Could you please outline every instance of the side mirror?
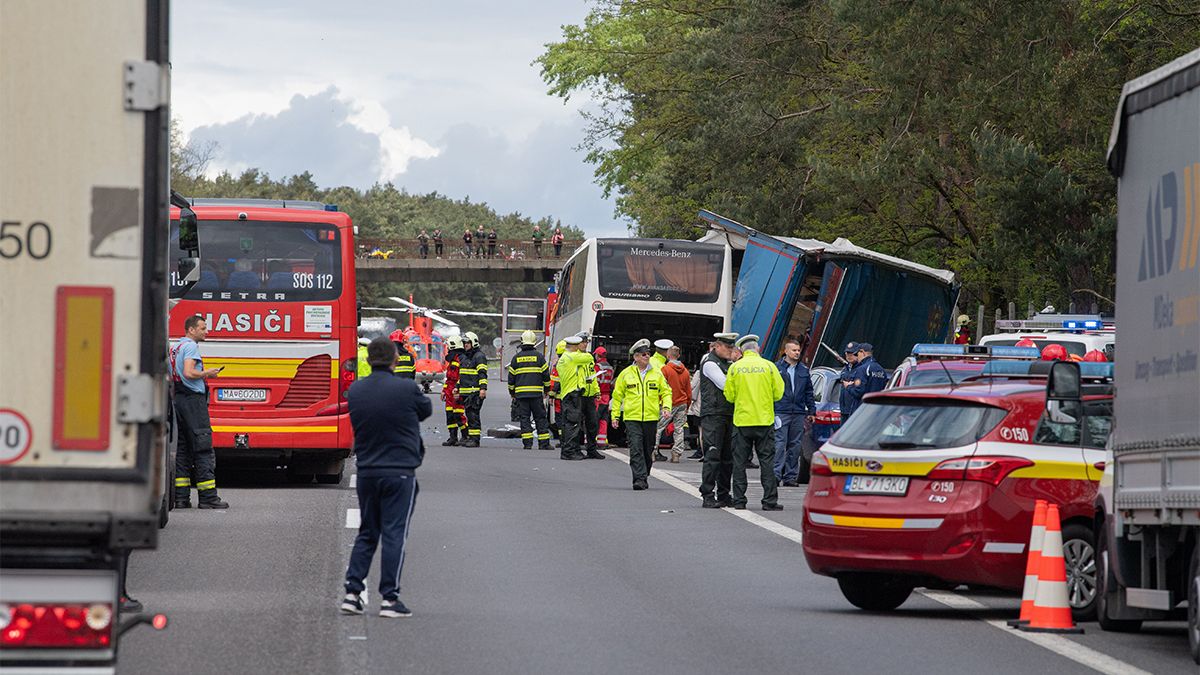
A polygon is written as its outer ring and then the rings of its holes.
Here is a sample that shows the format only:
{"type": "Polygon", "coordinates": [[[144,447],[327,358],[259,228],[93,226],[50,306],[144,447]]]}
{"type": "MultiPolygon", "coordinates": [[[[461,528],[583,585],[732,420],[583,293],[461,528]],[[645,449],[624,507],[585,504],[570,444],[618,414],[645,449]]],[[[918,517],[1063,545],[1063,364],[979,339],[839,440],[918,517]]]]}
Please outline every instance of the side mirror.
{"type": "Polygon", "coordinates": [[[1050,371],[1047,387],[1047,400],[1079,400],[1081,396],[1081,372],[1078,363],[1067,361],[1058,361],[1053,364],[1050,371]]]}

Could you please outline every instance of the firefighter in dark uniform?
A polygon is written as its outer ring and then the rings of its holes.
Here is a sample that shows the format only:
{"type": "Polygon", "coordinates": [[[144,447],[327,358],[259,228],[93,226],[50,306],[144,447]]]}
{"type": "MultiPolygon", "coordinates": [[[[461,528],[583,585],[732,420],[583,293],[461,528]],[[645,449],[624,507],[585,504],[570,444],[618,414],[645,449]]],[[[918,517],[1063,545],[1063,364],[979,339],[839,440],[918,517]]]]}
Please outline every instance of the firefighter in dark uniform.
{"type": "Polygon", "coordinates": [[[202,509],[226,509],[229,505],[218,497],[215,476],[215,455],[212,444],[212,430],[208,407],[207,379],[217,376],[222,368],[205,369],[197,344],[207,336],[207,327],[204,318],[193,315],[184,320],[185,335],[171,352],[171,367],[174,384],[174,406],[178,435],[175,478],[176,508],[191,508],[190,488],[193,483],[198,490],[199,501],[198,507],[202,509]]]}
{"type": "Polygon", "coordinates": [[[546,450],[550,449],[550,436],[547,413],[543,400],[550,388],[549,368],[544,357],[536,347],[537,338],[533,331],[522,332],[520,349],[513,357],[508,366],[508,390],[516,406],[517,420],[520,424],[522,441],[524,449],[532,449],[535,427],[539,449],[546,450]]]}
{"type": "Polygon", "coordinates": [[[397,349],[397,358],[393,374],[410,379],[415,379],[415,363],[414,358],[409,346],[407,337],[402,330],[397,329],[391,333],[390,337],[397,349]]]}
{"type": "Polygon", "coordinates": [[[467,420],[467,437],[461,444],[462,447],[479,447],[481,435],[481,409],[487,393],[487,376],[488,368],[486,356],[479,347],[477,334],[468,331],[464,336],[464,354],[460,360],[458,393],[463,401],[467,420]]]}
{"type": "Polygon", "coordinates": [[[700,398],[701,440],[703,452],[702,479],[700,490],[704,508],[718,508],[732,505],[731,493],[732,471],[732,441],[734,405],[723,396],[726,376],[732,361],[737,333],[718,333],[711,344],[709,353],[701,360],[700,373],[700,398]]]}

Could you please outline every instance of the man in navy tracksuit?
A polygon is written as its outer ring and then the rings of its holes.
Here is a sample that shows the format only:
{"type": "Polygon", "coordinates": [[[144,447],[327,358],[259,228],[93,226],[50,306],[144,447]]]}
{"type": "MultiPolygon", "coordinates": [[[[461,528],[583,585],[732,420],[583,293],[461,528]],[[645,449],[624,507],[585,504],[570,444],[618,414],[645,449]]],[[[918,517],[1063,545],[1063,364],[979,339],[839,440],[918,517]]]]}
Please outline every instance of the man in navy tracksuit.
{"type": "Polygon", "coordinates": [[[368,346],[368,361],[373,371],[369,376],[353,384],[346,395],[353,429],[357,471],[357,492],[360,510],[360,525],[348,566],[341,612],[347,614],[363,614],[364,606],[361,594],[377,545],[382,537],[382,550],[379,588],[382,598],[379,616],[391,618],[411,616],[411,612],[399,598],[401,571],[405,555],[405,544],[418,487],[415,473],[425,454],[418,423],[431,415],[433,407],[414,380],[393,375],[397,350],[389,337],[377,337],[368,346]]]}
{"type": "Polygon", "coordinates": [[[784,383],[784,394],[774,405],[776,419],[774,472],[778,482],[785,487],[795,487],[799,485],[799,469],[802,437],[806,427],[812,423],[816,411],[814,393],[809,371],[806,365],[800,362],[801,348],[797,340],[789,339],[784,344],[784,356],[776,364],[784,383]]]}

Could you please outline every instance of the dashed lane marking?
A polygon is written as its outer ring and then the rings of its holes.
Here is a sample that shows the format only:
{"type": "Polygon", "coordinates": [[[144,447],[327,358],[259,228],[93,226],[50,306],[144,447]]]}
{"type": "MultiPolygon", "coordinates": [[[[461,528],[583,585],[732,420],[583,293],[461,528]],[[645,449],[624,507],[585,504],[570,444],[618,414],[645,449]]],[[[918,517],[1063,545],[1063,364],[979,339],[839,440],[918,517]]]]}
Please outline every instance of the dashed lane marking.
{"type": "MultiPolygon", "coordinates": [[[[1028,641],[1070,660],[1107,675],[1151,675],[1146,671],[1058,635],[1039,633],[1029,633],[1009,628],[1003,620],[979,619],[988,625],[1001,630],[1008,634],[1028,641]]],[[[802,533],[756,513],[726,508],[722,510],[798,544],[802,543],[802,533]]],[[[928,590],[917,590],[921,595],[947,607],[974,612],[991,609],[985,605],[974,600],[951,592],[928,590]]],[[[696,498],[701,499],[696,486],[663,470],[652,468],[649,475],[664,483],[696,498]]],[[[606,448],[605,453],[628,464],[628,455],[606,448]]]]}
{"type": "Polygon", "coordinates": [[[345,527],[349,529],[358,529],[361,523],[360,512],[359,508],[348,508],[346,512],[345,527]]]}
{"type": "Polygon", "coordinates": [[[356,488],[357,474],[351,474],[349,481],[349,488],[356,488]]]}

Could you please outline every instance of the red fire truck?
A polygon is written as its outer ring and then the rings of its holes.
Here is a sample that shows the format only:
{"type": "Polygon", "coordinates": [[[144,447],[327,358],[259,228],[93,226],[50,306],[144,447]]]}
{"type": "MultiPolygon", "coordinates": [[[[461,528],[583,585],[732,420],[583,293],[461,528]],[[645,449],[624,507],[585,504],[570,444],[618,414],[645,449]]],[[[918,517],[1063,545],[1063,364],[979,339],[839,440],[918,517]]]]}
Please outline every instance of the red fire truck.
{"type": "Polygon", "coordinates": [[[196,199],[193,206],[198,218],[201,244],[213,255],[205,258],[198,283],[183,293],[173,269],[171,298],[177,301],[170,314],[170,334],[174,340],[182,336],[185,317],[198,313],[207,320],[208,340],[200,346],[207,367],[225,366],[220,376],[209,389],[214,445],[219,458],[245,463],[287,467],[290,477],[300,482],[340,483],[346,457],[351,453],[352,435],[345,394],[355,378],[357,316],[352,219],[332,205],[310,202],[266,200],[196,199]]]}

